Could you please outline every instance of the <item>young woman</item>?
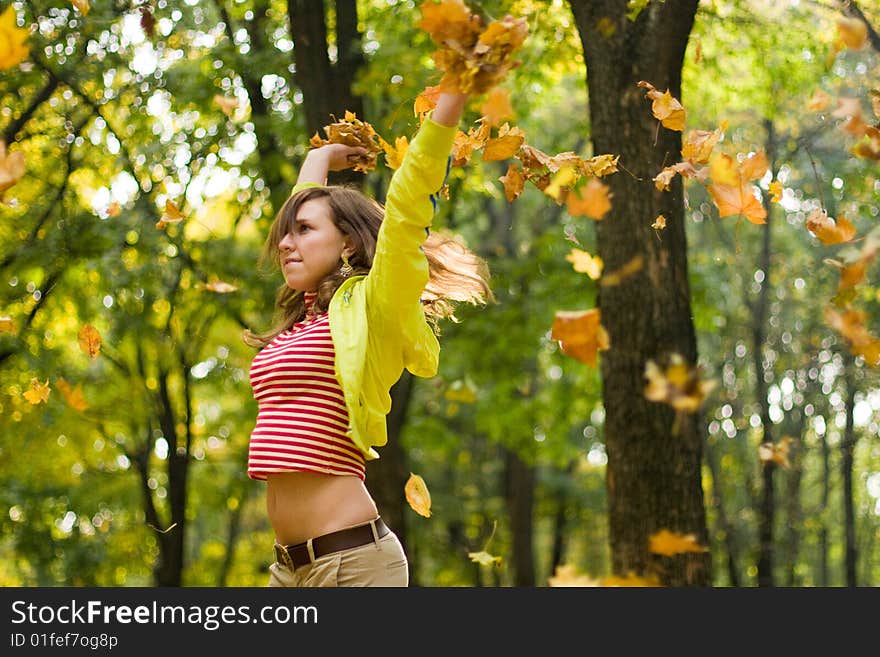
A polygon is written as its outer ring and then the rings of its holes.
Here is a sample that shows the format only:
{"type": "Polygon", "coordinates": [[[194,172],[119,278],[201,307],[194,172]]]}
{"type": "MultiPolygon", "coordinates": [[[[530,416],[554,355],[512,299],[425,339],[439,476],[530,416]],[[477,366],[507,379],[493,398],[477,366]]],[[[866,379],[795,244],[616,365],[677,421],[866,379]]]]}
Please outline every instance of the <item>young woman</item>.
{"type": "Polygon", "coordinates": [[[275,534],[275,563],[271,565],[269,586],[408,586],[408,563],[399,540],[378,516],[377,507],[365,486],[365,461],[379,456],[374,448],[387,443],[386,416],[392,406],[389,391],[405,369],[420,377],[435,376],[438,364],[437,320],[451,316],[454,302],[484,303],[492,297],[485,263],[456,240],[429,233],[437,193],[443,184],[454,138],[467,96],[442,93],[432,114],[424,121],[390,183],[385,208],[353,188],[326,185],[328,171],[347,169],[364,150],[334,143],[309,151],[292,194],[274,220],[263,257],[279,265],[285,281],[278,294],[279,318],[274,328],[264,335],[245,332],[245,341],[260,348],[249,373],[259,411],[250,441],[248,471],[250,478],[267,481],[267,512],[275,534]]]}

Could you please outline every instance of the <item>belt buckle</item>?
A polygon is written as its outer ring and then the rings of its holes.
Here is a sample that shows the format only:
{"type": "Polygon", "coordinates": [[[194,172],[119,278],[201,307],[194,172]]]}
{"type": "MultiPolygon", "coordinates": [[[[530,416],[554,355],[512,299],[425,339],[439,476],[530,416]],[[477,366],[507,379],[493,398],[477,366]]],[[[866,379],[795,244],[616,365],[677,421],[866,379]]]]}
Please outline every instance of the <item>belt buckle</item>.
{"type": "Polygon", "coordinates": [[[286,547],[279,544],[274,545],[275,551],[276,561],[285,567],[292,571],[295,570],[292,559],[286,547]]]}

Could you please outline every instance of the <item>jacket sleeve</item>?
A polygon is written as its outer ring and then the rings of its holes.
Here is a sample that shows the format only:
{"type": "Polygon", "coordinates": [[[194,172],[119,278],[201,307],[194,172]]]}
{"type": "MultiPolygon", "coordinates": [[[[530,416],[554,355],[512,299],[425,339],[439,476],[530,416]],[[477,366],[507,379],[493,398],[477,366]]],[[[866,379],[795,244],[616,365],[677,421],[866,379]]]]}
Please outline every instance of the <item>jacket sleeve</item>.
{"type": "Polygon", "coordinates": [[[457,128],[442,126],[428,117],[423,123],[408,149],[401,165],[392,177],[386,198],[384,218],[378,236],[374,260],[366,282],[366,292],[370,314],[387,326],[388,320],[397,317],[409,307],[421,311],[419,299],[429,277],[428,262],[421,247],[425,240],[434,215],[434,194],[439,191],[445,180],[449,158],[457,128]]]}

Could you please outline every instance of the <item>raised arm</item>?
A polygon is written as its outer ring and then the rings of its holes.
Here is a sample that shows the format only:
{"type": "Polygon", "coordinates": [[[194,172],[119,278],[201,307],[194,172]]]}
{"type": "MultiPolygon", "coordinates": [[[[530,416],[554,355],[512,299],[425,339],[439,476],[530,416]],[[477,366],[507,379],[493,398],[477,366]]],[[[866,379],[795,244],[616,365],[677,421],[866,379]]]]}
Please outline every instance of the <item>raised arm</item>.
{"type": "Polygon", "coordinates": [[[439,124],[449,127],[457,126],[463,112],[468,96],[467,94],[461,94],[441,93],[432,114],[432,119],[439,124]]]}
{"type": "Polygon", "coordinates": [[[355,157],[366,153],[366,149],[359,147],[354,147],[342,144],[327,144],[318,148],[309,150],[299,173],[296,185],[298,187],[305,184],[314,184],[322,186],[326,185],[328,172],[344,170],[353,166],[355,157]]]}

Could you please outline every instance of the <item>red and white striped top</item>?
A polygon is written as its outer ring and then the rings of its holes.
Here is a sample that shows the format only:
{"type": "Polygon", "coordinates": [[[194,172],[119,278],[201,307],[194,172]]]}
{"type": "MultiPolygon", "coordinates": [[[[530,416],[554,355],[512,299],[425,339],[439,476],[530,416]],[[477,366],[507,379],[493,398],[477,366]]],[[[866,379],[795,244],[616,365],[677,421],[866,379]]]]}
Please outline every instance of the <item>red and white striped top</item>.
{"type": "Polygon", "coordinates": [[[291,471],[311,471],[336,475],[354,475],[365,480],[365,461],[362,453],[346,434],[349,419],[342,390],[334,370],[334,351],[327,312],[317,316],[310,315],[316,293],[305,293],[307,313],[305,319],[279,334],[254,357],[250,371],[250,380],[259,409],[249,446],[248,477],[265,481],[267,474],[291,471]]]}

